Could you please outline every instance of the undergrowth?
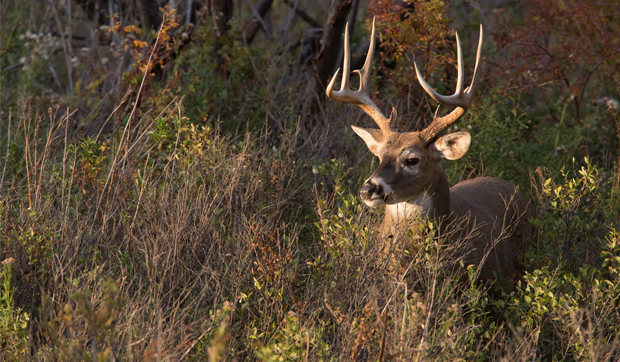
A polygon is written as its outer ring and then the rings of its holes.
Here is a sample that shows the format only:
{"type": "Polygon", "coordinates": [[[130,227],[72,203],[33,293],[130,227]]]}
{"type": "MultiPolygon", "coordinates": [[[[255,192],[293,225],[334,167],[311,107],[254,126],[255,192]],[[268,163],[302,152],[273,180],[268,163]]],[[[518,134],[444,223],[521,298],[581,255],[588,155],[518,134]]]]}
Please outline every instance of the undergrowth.
{"type": "MultiPolygon", "coordinates": [[[[285,35],[266,50],[265,43],[247,46],[234,35],[243,24],[233,23],[229,33],[217,39],[209,27],[200,28],[183,51],[179,50],[178,16],[170,7],[162,10],[165,25],[158,34],[119,22],[96,30],[99,47],[87,49],[68,65],[53,48],[63,39],[52,33],[41,34],[15,20],[26,11],[22,3],[7,10],[0,61],[4,70],[25,56],[24,64],[1,75],[3,83],[24,83],[19,87],[3,89],[0,137],[0,360],[237,360],[241,361],[412,360],[617,360],[620,328],[620,174],[618,139],[620,120],[614,98],[613,60],[601,55],[601,75],[588,80],[592,93],[581,91],[577,104],[566,83],[552,84],[536,93],[533,78],[515,67],[524,63],[498,31],[487,60],[491,71],[505,70],[505,83],[497,76],[481,89],[475,105],[458,125],[473,133],[472,149],[462,161],[443,163],[451,183],[481,175],[500,177],[518,185],[534,206],[537,236],[529,241],[512,289],[503,291],[475,280],[475,267],[453,268],[448,241],[434,236],[434,224],[426,225],[417,249],[397,244],[398,253],[385,255],[375,237],[383,212],[366,208],[357,191],[378,164],[348,126],[367,122],[354,107],[324,102],[315,116],[299,114],[308,70],[296,68],[299,55],[291,35],[285,35]],[[522,76],[531,83],[516,91],[514,86],[522,76]],[[390,267],[395,261],[409,270],[399,274],[390,267]]],[[[377,97],[406,110],[402,126],[420,127],[434,110],[417,87],[403,86],[403,79],[414,79],[406,51],[425,38],[430,51],[439,53],[431,65],[440,89],[454,89],[454,55],[448,17],[394,16],[378,5],[371,8],[380,22],[392,22],[382,39],[377,97]],[[428,32],[398,32],[403,27],[425,27],[428,32]]],[[[421,7],[443,13],[450,5],[432,1],[421,7]]],[[[505,24],[527,31],[527,20],[510,18],[505,24]]],[[[546,82],[552,78],[542,67],[534,70],[546,82]]],[[[567,15],[566,10],[553,8],[555,19],[567,15]]],[[[553,64],[572,75],[571,64],[553,64]]],[[[616,26],[612,21],[601,30],[605,35],[616,26]]],[[[66,6],[55,10],[66,16],[66,6]]]]}

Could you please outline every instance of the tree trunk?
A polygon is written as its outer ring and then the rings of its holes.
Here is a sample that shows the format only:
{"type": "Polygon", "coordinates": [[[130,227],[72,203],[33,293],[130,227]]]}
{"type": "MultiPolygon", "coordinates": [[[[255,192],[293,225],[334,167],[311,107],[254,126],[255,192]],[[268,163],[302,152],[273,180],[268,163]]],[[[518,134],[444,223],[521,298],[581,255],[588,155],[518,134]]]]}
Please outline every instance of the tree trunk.
{"type": "Polygon", "coordinates": [[[140,15],[142,24],[144,28],[149,29],[159,30],[162,20],[159,14],[159,6],[156,0],[138,0],[137,5],[140,15]]]}
{"type": "Polygon", "coordinates": [[[251,44],[262,25],[261,20],[269,10],[274,0],[260,0],[255,8],[256,12],[260,18],[259,18],[253,14],[247,19],[243,29],[246,44],[249,45],[251,44]]]}
{"type": "Polygon", "coordinates": [[[233,0],[208,0],[208,6],[209,14],[212,18],[216,36],[214,49],[215,53],[214,55],[218,63],[218,69],[226,74],[228,69],[224,69],[219,52],[222,46],[221,42],[230,28],[229,22],[233,15],[234,5],[233,0]]]}
{"type": "Polygon", "coordinates": [[[337,67],[336,63],[343,45],[342,36],[346,25],[348,12],[351,8],[351,0],[333,0],[329,12],[328,18],[325,24],[323,36],[321,40],[321,46],[318,58],[316,72],[318,83],[316,84],[319,88],[316,90],[323,91],[327,82],[333,71],[337,67]]]}
{"type": "Polygon", "coordinates": [[[320,43],[320,49],[316,58],[313,71],[314,75],[307,91],[302,111],[304,116],[310,116],[315,114],[318,109],[319,102],[325,99],[324,93],[326,85],[334,70],[343,44],[342,40],[342,36],[347,20],[347,16],[351,8],[352,0],[333,0],[330,7],[327,20],[324,27],[324,31],[320,43]]]}
{"type": "Polygon", "coordinates": [[[233,13],[234,5],[233,1],[229,0],[209,0],[209,10],[212,18],[214,22],[214,27],[216,30],[216,34],[218,38],[226,34],[230,27],[229,22],[232,17],[233,13]]]}

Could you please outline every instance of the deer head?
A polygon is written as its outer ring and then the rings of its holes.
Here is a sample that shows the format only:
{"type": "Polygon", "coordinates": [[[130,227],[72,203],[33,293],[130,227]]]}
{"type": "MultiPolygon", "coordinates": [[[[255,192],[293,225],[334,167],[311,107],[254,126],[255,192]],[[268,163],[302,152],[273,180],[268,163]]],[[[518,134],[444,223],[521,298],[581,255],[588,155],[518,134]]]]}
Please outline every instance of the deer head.
{"type": "MultiPolygon", "coordinates": [[[[417,66],[414,62],[417,77],[421,85],[432,99],[443,105],[457,107],[444,117],[438,117],[436,112],[431,124],[420,132],[395,132],[391,126],[397,115],[394,108],[389,118],[385,116],[370,98],[368,89],[375,44],[375,21],[373,20],[370,46],[363,69],[352,71],[360,76],[360,88],[356,91],[350,90],[350,57],[348,23],[345,32],[344,59],[343,72],[340,91],[333,90],[338,70],[328,85],[326,92],[327,96],[335,100],[359,105],[378,125],[380,129],[368,129],[352,126],[353,130],[364,140],[370,151],[380,159],[380,165],[366,181],[360,191],[361,196],[366,204],[371,207],[377,207],[383,204],[395,204],[408,201],[417,200],[421,203],[430,201],[424,199],[435,182],[446,177],[440,163],[441,158],[453,160],[461,158],[469,149],[472,136],[467,132],[457,132],[438,137],[444,131],[459,120],[469,107],[477,85],[483,33],[481,28],[473,79],[470,85],[463,92],[463,61],[458,33],[456,34],[458,63],[458,75],[455,94],[448,96],[440,95],[425,82],[417,66]]],[[[449,212],[449,194],[448,199],[435,202],[434,209],[443,208],[442,214],[449,212]]]]}

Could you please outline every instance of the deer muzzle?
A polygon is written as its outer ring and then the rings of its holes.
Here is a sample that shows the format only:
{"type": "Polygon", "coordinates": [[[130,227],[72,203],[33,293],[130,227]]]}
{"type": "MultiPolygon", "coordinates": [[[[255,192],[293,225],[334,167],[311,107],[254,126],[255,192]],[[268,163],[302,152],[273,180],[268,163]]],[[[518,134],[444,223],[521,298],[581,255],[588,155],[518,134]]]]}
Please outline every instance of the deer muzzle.
{"type": "Polygon", "coordinates": [[[374,182],[371,180],[367,180],[360,190],[360,194],[364,202],[370,207],[377,207],[384,203],[386,197],[385,188],[378,182],[374,182]]]}

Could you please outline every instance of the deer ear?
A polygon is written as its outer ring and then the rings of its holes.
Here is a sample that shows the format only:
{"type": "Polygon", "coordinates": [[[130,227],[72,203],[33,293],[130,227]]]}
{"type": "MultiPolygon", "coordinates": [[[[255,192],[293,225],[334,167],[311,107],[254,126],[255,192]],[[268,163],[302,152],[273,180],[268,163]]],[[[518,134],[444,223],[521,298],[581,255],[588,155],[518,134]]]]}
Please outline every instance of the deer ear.
{"type": "Polygon", "coordinates": [[[465,131],[461,131],[459,132],[452,133],[441,137],[434,142],[434,146],[440,153],[442,157],[451,160],[455,160],[460,158],[465,155],[468,151],[470,147],[471,141],[471,136],[469,132],[465,131]]]}
{"type": "Polygon", "coordinates": [[[367,129],[358,127],[351,125],[352,129],[363,139],[371,153],[378,157],[381,146],[383,142],[383,135],[381,131],[377,129],[367,129]]]}

